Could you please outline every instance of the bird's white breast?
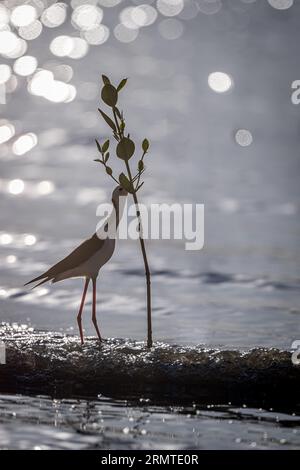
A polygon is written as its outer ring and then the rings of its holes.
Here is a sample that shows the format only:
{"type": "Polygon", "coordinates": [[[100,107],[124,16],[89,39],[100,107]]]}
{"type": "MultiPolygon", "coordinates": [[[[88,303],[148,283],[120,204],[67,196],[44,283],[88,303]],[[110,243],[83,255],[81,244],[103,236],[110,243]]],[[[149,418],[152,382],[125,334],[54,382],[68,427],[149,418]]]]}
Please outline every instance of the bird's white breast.
{"type": "Polygon", "coordinates": [[[91,277],[96,277],[100,269],[111,257],[114,251],[115,247],[115,239],[111,239],[107,238],[104,243],[100,250],[94,253],[89,259],[79,266],[79,270],[81,270],[84,276],[91,277]]]}
{"type": "Polygon", "coordinates": [[[101,248],[97,251],[88,259],[83,263],[76,267],[70,270],[64,272],[55,277],[54,282],[70,278],[80,277],[97,278],[100,269],[111,257],[115,248],[115,239],[111,239],[107,238],[101,248]]]}

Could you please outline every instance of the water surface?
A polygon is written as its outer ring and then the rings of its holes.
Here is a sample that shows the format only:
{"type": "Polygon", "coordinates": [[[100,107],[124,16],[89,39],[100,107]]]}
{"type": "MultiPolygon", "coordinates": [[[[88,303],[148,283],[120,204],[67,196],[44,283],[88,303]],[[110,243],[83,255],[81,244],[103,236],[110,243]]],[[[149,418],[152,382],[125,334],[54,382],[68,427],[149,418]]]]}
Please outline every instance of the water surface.
{"type": "MultiPolygon", "coordinates": [[[[96,205],[109,200],[112,186],[95,162],[94,137],[107,138],[107,130],[100,121],[97,111],[101,72],[110,75],[116,82],[125,75],[131,77],[122,100],[131,134],[140,142],[146,136],[151,140],[151,152],[147,159],[147,175],[141,198],[144,203],[205,203],[205,246],[201,252],[186,252],[182,242],[152,241],[148,246],[153,285],[153,325],[155,340],[184,345],[200,344],[224,349],[262,347],[290,349],[293,341],[300,338],[299,317],[300,262],[299,255],[299,109],[290,102],[290,85],[299,73],[297,62],[300,6],[297,1],[289,11],[276,11],[266,2],[225,1],[219,13],[211,15],[201,13],[189,20],[180,19],[184,26],[184,34],[174,41],[163,39],[157,31],[162,15],[153,26],[141,30],[137,40],[129,44],[121,43],[112,37],[103,46],[91,47],[89,54],[80,60],[60,59],[73,67],[77,98],[69,104],[56,104],[28,94],[26,79],[20,79],[20,86],[1,109],[1,116],[15,124],[17,134],[35,132],[39,143],[32,151],[22,155],[14,154],[10,143],[0,146],[1,177],[0,182],[0,321],[22,324],[48,331],[77,334],[76,317],[83,285],[81,280],[73,280],[31,291],[22,285],[56,262],[96,229],[96,205]],[[220,95],[208,90],[207,75],[218,70],[232,74],[235,86],[228,94],[220,95]],[[253,144],[245,149],[236,144],[234,137],[237,128],[249,128],[253,136],[253,144]],[[16,179],[23,180],[25,187],[18,195],[10,191],[10,182],[16,179]]],[[[188,407],[181,410],[166,407],[136,406],[101,398],[96,401],[54,401],[45,397],[1,396],[1,448],[220,448],[299,448],[295,418],[288,414],[279,419],[270,411],[234,409],[225,403],[213,410],[188,407]]],[[[142,261],[137,243],[121,241],[110,263],[101,272],[98,283],[98,315],[103,336],[144,340],[146,327],[145,284],[142,261]]],[[[68,22],[59,28],[49,29],[38,40],[30,42],[29,53],[37,57],[42,67],[54,59],[49,50],[49,41],[58,34],[75,33],[68,22]]],[[[86,336],[94,334],[91,318],[91,299],[89,295],[83,319],[86,336]]],[[[120,6],[107,13],[106,22],[111,28],[116,23],[120,6]]],[[[120,162],[116,162],[116,171],[121,169],[120,162]]]]}

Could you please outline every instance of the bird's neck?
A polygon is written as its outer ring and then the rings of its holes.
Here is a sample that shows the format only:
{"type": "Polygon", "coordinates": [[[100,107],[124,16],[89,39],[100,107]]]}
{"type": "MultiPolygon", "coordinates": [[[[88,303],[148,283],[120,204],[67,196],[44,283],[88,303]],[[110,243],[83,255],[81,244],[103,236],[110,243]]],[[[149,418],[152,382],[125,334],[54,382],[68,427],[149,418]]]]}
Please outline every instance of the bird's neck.
{"type": "Polygon", "coordinates": [[[111,216],[110,214],[110,219],[114,221],[115,221],[116,227],[117,229],[119,224],[120,218],[120,211],[119,204],[113,201],[112,200],[114,211],[113,209],[111,216]]]}
{"type": "Polygon", "coordinates": [[[112,214],[110,216],[111,220],[115,220],[116,228],[118,228],[120,220],[121,220],[124,210],[125,203],[126,198],[124,198],[125,200],[123,201],[118,200],[118,202],[112,201],[114,209],[112,212],[112,214]]]}

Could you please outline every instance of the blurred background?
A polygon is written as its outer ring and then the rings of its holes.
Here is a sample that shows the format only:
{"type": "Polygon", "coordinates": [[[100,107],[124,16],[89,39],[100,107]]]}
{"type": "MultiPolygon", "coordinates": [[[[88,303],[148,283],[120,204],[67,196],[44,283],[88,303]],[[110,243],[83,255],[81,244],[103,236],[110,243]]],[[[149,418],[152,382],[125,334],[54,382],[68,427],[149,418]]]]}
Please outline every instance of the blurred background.
{"type": "MultiPolygon", "coordinates": [[[[108,132],[97,111],[100,101],[101,73],[107,74],[116,85],[124,76],[130,79],[121,94],[121,108],[125,110],[128,129],[135,140],[150,139],[151,151],[146,158],[146,182],[139,196],[144,203],[203,203],[205,207],[205,245],[202,251],[188,252],[181,241],[154,241],[147,244],[153,279],[154,338],[165,341],[188,344],[203,343],[223,347],[271,346],[289,349],[293,340],[299,339],[299,234],[299,127],[300,107],[291,103],[291,83],[300,78],[298,55],[300,3],[292,0],[165,0],[151,1],[103,0],[59,2],[48,0],[17,1],[8,0],[0,2],[0,214],[0,320],[77,334],[76,317],[83,285],[81,280],[72,280],[31,291],[22,285],[57,261],[93,232],[97,223],[96,210],[99,203],[108,201],[113,188],[110,180],[93,160],[97,155],[93,139],[106,139],[108,132]]],[[[100,275],[98,286],[99,318],[104,336],[144,339],[146,330],[145,283],[139,243],[121,240],[112,259],[100,275]]],[[[91,302],[89,297],[84,316],[85,334],[94,334],[91,321],[91,302]]],[[[118,171],[120,163],[111,164],[118,171]]]]}

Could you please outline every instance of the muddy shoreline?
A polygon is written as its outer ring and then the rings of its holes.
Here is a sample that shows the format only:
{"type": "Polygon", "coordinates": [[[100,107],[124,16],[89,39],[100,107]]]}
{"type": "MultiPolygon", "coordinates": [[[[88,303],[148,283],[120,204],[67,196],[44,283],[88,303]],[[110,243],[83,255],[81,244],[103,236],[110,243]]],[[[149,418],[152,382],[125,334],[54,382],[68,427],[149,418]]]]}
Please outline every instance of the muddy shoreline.
{"type": "Polygon", "coordinates": [[[0,341],[5,342],[6,354],[6,364],[0,365],[0,393],[45,394],[57,397],[95,397],[102,395],[128,400],[150,401],[157,404],[216,403],[231,403],[250,406],[277,407],[294,410],[299,409],[300,367],[293,365],[290,352],[276,349],[258,348],[246,351],[213,349],[204,347],[188,347],[156,343],[152,350],[148,351],[143,343],[118,339],[107,339],[101,344],[94,338],[87,338],[85,345],[81,347],[77,337],[51,332],[43,332],[14,325],[3,324],[0,328],[0,341]]]}

